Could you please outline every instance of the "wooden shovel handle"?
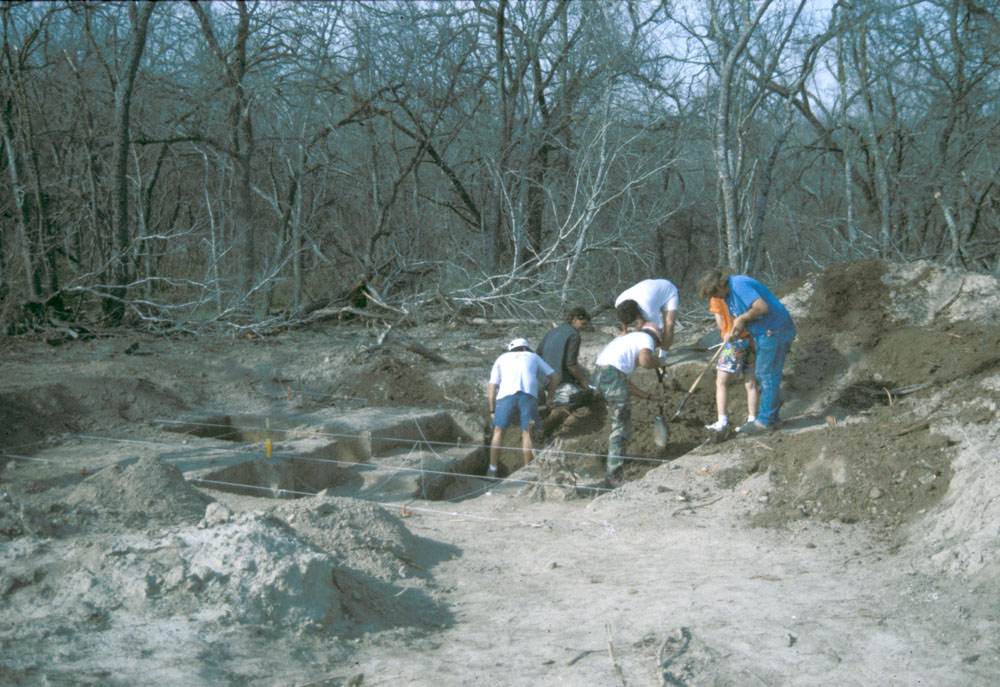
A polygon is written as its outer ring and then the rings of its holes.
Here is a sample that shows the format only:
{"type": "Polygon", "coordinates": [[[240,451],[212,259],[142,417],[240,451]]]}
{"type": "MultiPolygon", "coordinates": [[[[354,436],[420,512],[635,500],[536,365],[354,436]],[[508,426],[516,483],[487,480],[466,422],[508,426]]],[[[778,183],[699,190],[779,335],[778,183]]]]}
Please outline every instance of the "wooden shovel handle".
{"type": "Polygon", "coordinates": [[[708,363],[696,379],[687,393],[690,395],[697,386],[704,375],[712,366],[715,362],[724,346],[725,345],[720,345],[708,363]]]}
{"type": "Polygon", "coordinates": [[[718,357],[723,347],[720,345],[716,352],[709,361],[707,365],[698,376],[690,388],[686,393],[673,416],[670,418],[672,420],[678,417],[687,401],[690,397],[703,376],[711,367],[718,357]]]}

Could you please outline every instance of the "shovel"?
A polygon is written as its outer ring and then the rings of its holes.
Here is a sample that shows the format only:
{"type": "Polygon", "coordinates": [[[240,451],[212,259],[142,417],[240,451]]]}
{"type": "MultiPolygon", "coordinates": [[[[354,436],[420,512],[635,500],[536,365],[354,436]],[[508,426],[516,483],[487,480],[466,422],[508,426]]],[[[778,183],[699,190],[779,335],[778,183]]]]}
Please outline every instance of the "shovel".
{"type": "Polygon", "coordinates": [[[664,374],[662,368],[657,368],[656,372],[660,389],[660,399],[659,412],[654,421],[653,434],[654,442],[657,447],[664,448],[667,446],[669,438],[669,428],[663,414],[663,406],[662,401],[664,396],[663,383],[663,378],[664,374]]]}
{"type": "MultiPolygon", "coordinates": [[[[672,421],[678,417],[687,401],[690,397],[705,374],[713,365],[721,352],[723,345],[720,344],[715,353],[687,391],[675,413],[670,419],[672,421]]],[[[665,437],[669,438],[669,428],[666,422],[663,423],[663,428],[659,430],[659,420],[663,417],[661,416],[654,427],[654,433],[658,446],[659,444],[658,432],[662,432],[665,437]]],[[[664,446],[666,440],[664,438],[664,446]]]]}

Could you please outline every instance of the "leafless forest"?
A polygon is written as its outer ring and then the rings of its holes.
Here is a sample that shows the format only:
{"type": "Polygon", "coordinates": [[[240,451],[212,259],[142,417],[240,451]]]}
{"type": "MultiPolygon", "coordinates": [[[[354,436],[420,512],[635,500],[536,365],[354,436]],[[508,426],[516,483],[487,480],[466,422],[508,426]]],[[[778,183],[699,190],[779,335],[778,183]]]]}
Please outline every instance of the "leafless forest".
{"type": "Polygon", "coordinates": [[[698,0],[469,0],[449,2],[3,2],[0,56],[0,326],[6,332],[73,338],[96,328],[138,327],[158,332],[257,332],[360,306],[393,320],[459,313],[496,317],[537,315],[569,303],[594,306],[607,301],[622,284],[656,274],[690,290],[701,268],[721,263],[775,282],[849,258],[923,259],[1000,274],[1000,23],[996,0],[698,0]]]}

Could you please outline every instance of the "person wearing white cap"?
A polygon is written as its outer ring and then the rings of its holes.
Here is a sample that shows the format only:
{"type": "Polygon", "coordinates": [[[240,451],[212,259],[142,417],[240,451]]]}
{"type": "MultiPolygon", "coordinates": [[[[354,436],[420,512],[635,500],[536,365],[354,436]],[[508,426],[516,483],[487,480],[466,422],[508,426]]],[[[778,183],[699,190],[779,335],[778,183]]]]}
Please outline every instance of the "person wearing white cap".
{"type": "Polygon", "coordinates": [[[630,394],[649,400],[653,397],[635,386],[629,379],[637,365],[649,369],[657,369],[664,366],[662,359],[655,355],[654,351],[661,341],[660,329],[653,322],[644,322],[637,331],[617,336],[601,351],[595,362],[595,381],[598,392],[604,397],[611,422],[605,481],[605,487],[613,489],[624,484],[624,458],[629,440],[633,432],[629,399],[630,394]]]}
{"type": "Polygon", "coordinates": [[[559,380],[559,374],[539,356],[531,351],[529,341],[517,337],[508,344],[507,351],[496,360],[492,368],[488,386],[488,401],[494,427],[490,451],[490,465],[487,477],[498,478],[498,465],[504,430],[508,427],[516,412],[522,431],[522,449],[525,466],[533,459],[532,431],[540,424],[539,405],[539,377],[547,377],[548,399],[553,396],[559,380]]]}

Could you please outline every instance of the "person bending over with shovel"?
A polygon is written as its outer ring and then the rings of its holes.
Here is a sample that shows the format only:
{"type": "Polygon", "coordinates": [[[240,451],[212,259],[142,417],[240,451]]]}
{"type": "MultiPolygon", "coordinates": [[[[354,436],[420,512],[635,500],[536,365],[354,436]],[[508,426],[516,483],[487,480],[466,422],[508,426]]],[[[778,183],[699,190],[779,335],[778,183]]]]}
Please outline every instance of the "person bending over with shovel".
{"type": "Polygon", "coordinates": [[[665,352],[670,348],[673,339],[678,305],[678,290],[671,281],[664,279],[646,279],[635,284],[618,295],[615,301],[616,314],[621,325],[621,333],[626,333],[630,325],[637,324],[636,328],[644,322],[651,322],[661,330],[661,337],[658,347],[665,352]]]}
{"type": "Polygon", "coordinates": [[[605,480],[605,488],[613,489],[624,484],[624,458],[629,440],[633,432],[629,394],[648,400],[653,396],[636,387],[629,379],[637,365],[649,369],[660,370],[664,365],[663,360],[654,354],[661,341],[660,329],[651,322],[644,322],[637,331],[618,336],[605,346],[595,361],[595,375],[596,389],[605,399],[611,421],[605,480]]]}
{"type": "Polygon", "coordinates": [[[508,344],[508,351],[500,356],[493,365],[488,386],[488,401],[494,427],[490,451],[490,465],[486,477],[497,478],[499,457],[504,431],[517,413],[522,432],[522,445],[524,464],[528,465],[533,458],[532,432],[540,424],[539,405],[539,378],[545,376],[548,380],[548,399],[553,398],[559,379],[559,374],[540,357],[531,351],[528,341],[519,337],[508,344]]]}
{"type": "Polygon", "coordinates": [[[788,311],[761,282],[744,275],[730,275],[720,266],[703,274],[698,283],[698,293],[703,298],[717,297],[724,300],[728,312],[734,319],[732,329],[723,339],[727,344],[735,341],[746,331],[750,333],[756,353],[755,373],[760,385],[760,407],[756,420],[749,421],[736,430],[742,435],[755,435],[774,430],[779,420],[778,414],[781,403],[780,384],[785,360],[796,334],[796,328],[788,311]]]}

